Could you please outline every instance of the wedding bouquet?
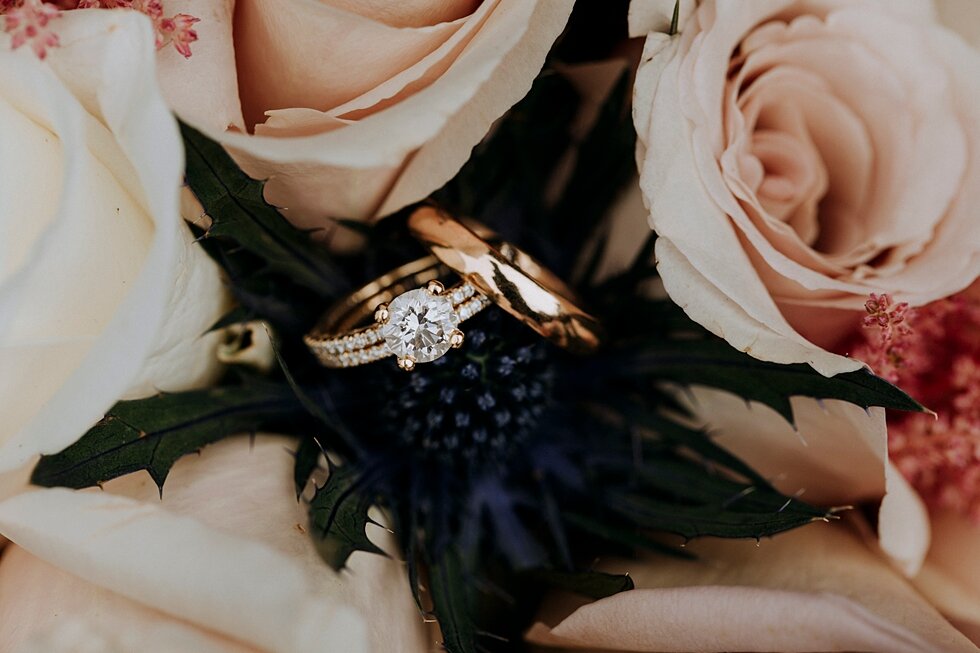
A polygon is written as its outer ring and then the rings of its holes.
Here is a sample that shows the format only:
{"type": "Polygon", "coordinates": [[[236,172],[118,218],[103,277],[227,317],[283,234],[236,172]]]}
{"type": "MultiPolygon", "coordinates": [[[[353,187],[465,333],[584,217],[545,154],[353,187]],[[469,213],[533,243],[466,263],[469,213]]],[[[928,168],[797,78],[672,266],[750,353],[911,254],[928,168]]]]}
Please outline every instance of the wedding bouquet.
{"type": "Polygon", "coordinates": [[[0,653],[177,652],[789,651],[968,652],[980,645],[980,245],[980,6],[969,0],[130,0],[0,0],[0,653]]]}

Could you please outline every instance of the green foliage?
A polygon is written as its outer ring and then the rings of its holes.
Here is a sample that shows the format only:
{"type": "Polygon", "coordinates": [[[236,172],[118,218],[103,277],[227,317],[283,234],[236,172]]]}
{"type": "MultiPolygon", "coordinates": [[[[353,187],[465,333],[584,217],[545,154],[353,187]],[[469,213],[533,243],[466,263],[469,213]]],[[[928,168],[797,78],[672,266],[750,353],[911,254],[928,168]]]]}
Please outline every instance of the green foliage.
{"type": "Polygon", "coordinates": [[[371,498],[362,491],[360,471],[354,465],[330,465],[329,476],[323,485],[319,487],[310,503],[310,514],[311,526],[321,557],[335,570],[343,569],[351,554],[357,551],[384,554],[366,535],[366,526],[373,522],[367,514],[371,504],[371,498]]]}
{"type": "Polygon", "coordinates": [[[883,379],[863,370],[825,377],[806,364],[779,364],[758,360],[718,339],[711,338],[703,340],[657,340],[638,344],[622,355],[618,368],[622,374],[640,374],[662,381],[671,381],[684,385],[703,385],[728,391],[748,400],[764,403],[778,412],[791,423],[795,423],[789,398],[793,396],[843,400],[865,408],[876,406],[907,411],[924,411],[923,407],[901,390],[883,379]]]}
{"type": "Polygon", "coordinates": [[[478,632],[473,620],[472,606],[473,602],[473,581],[468,576],[465,563],[461,554],[454,546],[450,546],[435,560],[429,564],[430,590],[434,606],[434,612],[442,631],[444,648],[450,653],[474,653],[478,650],[477,645],[478,632]]]}
{"type": "Polygon", "coordinates": [[[327,252],[311,241],[310,234],[294,229],[263,197],[263,182],[251,179],[240,170],[220,145],[183,123],[181,127],[186,153],[186,182],[200,201],[211,222],[207,230],[195,229],[202,247],[221,267],[238,306],[222,318],[215,328],[253,319],[262,319],[273,324],[279,336],[295,341],[312,326],[325,305],[337,297],[349,286],[347,278],[327,252]]]}
{"type": "Polygon", "coordinates": [[[232,239],[245,249],[261,257],[270,269],[283,274],[325,296],[332,296],[342,289],[342,285],[334,283],[339,273],[318,248],[310,242],[308,236],[289,225],[276,209],[265,201],[263,195],[264,183],[250,178],[239,168],[221,146],[185,124],[180,124],[187,154],[186,181],[213,221],[207,232],[208,237],[232,239]]]}
{"type": "Polygon", "coordinates": [[[610,574],[594,571],[571,572],[552,570],[538,570],[530,574],[535,580],[546,584],[554,589],[572,592],[596,600],[609,597],[622,592],[632,590],[635,586],[632,579],[627,575],[610,574]]]}
{"type": "Polygon", "coordinates": [[[294,423],[303,418],[304,412],[288,386],[250,379],[245,383],[116,403],[106,416],[76,442],[58,454],[42,457],[33,472],[31,482],[46,487],[61,486],[75,488],[90,487],[139,470],[146,470],[161,490],[171,468],[178,459],[226,437],[238,433],[253,433],[263,428],[294,423]]]}
{"type": "MultiPolygon", "coordinates": [[[[587,458],[589,485],[597,495],[597,504],[621,517],[641,531],[662,531],[676,534],[687,539],[703,536],[758,539],[817,521],[831,519],[833,512],[814,507],[779,492],[765,479],[726,450],[717,445],[703,432],[686,427],[649,409],[640,400],[604,407],[615,411],[608,428],[626,429],[632,456],[612,446],[587,458]]],[[[664,546],[657,541],[651,546],[622,529],[618,532],[607,530],[614,524],[606,515],[591,515],[591,522],[582,523],[582,514],[571,518],[576,526],[621,543],[663,552],[664,546]]],[[[611,442],[623,442],[621,438],[610,438],[611,442]]]]}
{"type": "Polygon", "coordinates": [[[309,480],[314,472],[318,467],[321,454],[321,449],[316,440],[311,437],[303,437],[295,454],[294,477],[294,483],[296,488],[297,496],[301,495],[306,487],[309,480]]]}
{"type": "Polygon", "coordinates": [[[630,550],[636,549],[659,554],[669,557],[684,559],[694,559],[693,555],[682,549],[672,546],[646,534],[636,527],[625,527],[613,525],[607,520],[585,516],[574,512],[566,512],[563,516],[564,521],[570,526],[582,532],[598,538],[602,541],[622,546],[630,550]]]}
{"type": "MultiPolygon", "coordinates": [[[[611,490],[606,494],[610,509],[621,515],[645,524],[649,528],[670,532],[689,539],[708,536],[731,538],[760,538],[770,536],[818,521],[827,521],[832,515],[798,502],[786,499],[777,493],[769,493],[761,498],[759,490],[744,487],[745,493],[737,492],[722,496],[714,496],[712,501],[692,506],[679,505],[675,500],[659,500],[640,493],[611,490]],[[742,497],[752,497],[755,501],[751,507],[743,507],[740,501],[742,497]]],[[[661,465],[643,469],[647,481],[652,479],[649,475],[665,471],[670,472],[669,467],[661,465]]],[[[690,479],[693,474],[677,474],[674,481],[684,477],[690,479]]]]}

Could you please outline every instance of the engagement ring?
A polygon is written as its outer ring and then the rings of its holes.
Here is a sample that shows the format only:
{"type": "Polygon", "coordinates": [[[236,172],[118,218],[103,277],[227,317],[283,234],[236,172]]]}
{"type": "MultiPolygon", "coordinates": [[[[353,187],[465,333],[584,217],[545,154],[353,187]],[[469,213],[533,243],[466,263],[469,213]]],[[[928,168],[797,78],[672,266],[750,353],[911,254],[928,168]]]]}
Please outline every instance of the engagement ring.
{"type": "Polygon", "coordinates": [[[520,249],[497,238],[490,230],[473,222],[466,226],[432,207],[422,207],[409,218],[409,230],[434,254],[399,268],[361,288],[327,311],[316,328],[305,337],[306,344],[322,364],[331,368],[357,366],[395,355],[400,368],[411,371],[418,364],[434,361],[463,344],[464,335],[458,326],[493,302],[559,346],[577,353],[591,352],[600,344],[599,322],[576,306],[573,293],[561,280],[520,249]],[[461,281],[448,289],[439,280],[449,271],[459,274],[461,281]],[[373,316],[373,324],[362,326],[373,316]]]}
{"type": "Polygon", "coordinates": [[[432,256],[401,267],[360,289],[332,308],[324,315],[318,327],[305,337],[306,344],[322,364],[328,367],[349,367],[372,362],[394,355],[400,368],[411,371],[417,364],[434,361],[451,349],[462,346],[464,335],[458,326],[487,307],[490,301],[469,283],[461,282],[447,289],[437,278],[446,271],[432,256]],[[364,322],[373,314],[374,324],[354,328],[364,322]]]}

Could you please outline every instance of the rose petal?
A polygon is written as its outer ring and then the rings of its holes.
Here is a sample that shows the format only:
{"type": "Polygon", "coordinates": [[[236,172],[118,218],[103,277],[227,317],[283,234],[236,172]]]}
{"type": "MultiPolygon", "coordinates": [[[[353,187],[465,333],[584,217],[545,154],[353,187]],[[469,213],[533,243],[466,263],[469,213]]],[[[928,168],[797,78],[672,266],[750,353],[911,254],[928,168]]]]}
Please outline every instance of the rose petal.
{"type": "Polygon", "coordinates": [[[980,48],[980,5],[973,0],[934,0],[938,11],[939,19],[949,28],[956,31],[975,47],[980,48]]]}
{"type": "Polygon", "coordinates": [[[916,587],[940,610],[955,621],[971,626],[974,634],[980,632],[980,559],[976,554],[980,541],[980,527],[959,514],[948,512],[941,512],[932,514],[932,545],[922,571],[914,580],[916,587]]]}
{"type": "MultiPolygon", "coordinates": [[[[630,37],[640,37],[652,32],[667,32],[672,22],[675,6],[678,0],[634,0],[630,3],[628,15],[629,33],[630,37]]],[[[678,24],[683,25],[696,8],[697,0],[681,0],[678,6],[678,24]]]]}
{"type": "Polygon", "coordinates": [[[3,139],[0,145],[0,198],[3,214],[7,216],[31,216],[31,219],[0,219],[0,285],[29,262],[32,250],[58,212],[59,195],[57,191],[62,185],[62,147],[49,130],[31,119],[0,95],[0,120],[5,126],[3,139]],[[29,152],[32,156],[23,156],[29,152]]]}
{"type": "MultiPolygon", "coordinates": [[[[195,310],[177,311],[170,303],[180,272],[178,265],[193,258],[178,211],[178,192],[183,168],[179,136],[172,117],[155,86],[153,36],[144,17],[128,12],[80,11],[66,15],[58,22],[62,45],[41,64],[28,51],[0,52],[0,85],[5,97],[60,138],[64,160],[58,211],[45,232],[33,245],[26,266],[4,280],[0,295],[0,310],[0,343],[6,354],[0,372],[0,396],[5,400],[0,472],[16,468],[38,453],[53,453],[70,444],[134,383],[146,359],[172,348],[175,334],[182,330],[186,338],[198,338],[201,326],[221,311],[222,291],[207,274],[217,275],[212,264],[199,261],[192,285],[215,294],[197,299],[204,315],[195,310]]],[[[200,366],[188,371],[192,380],[207,377],[200,366]]],[[[153,379],[159,385],[175,386],[185,379],[153,379]]]]}
{"type": "Polygon", "coordinates": [[[890,462],[886,468],[886,484],[887,492],[882,500],[878,515],[878,539],[881,549],[906,576],[913,577],[919,573],[930,547],[932,527],[929,514],[922,500],[897,469],[890,462]]]}
{"type": "Polygon", "coordinates": [[[231,127],[244,130],[233,38],[233,19],[235,0],[166,0],[164,4],[167,16],[183,12],[201,19],[194,27],[199,39],[192,44],[193,55],[189,58],[184,57],[171,46],[157,52],[158,77],[163,94],[171,106],[179,107],[185,120],[212,131],[223,131],[231,127]]]}
{"type": "Polygon", "coordinates": [[[386,0],[325,0],[326,3],[395,27],[421,27],[459,19],[471,14],[480,3],[480,0],[403,0],[394,4],[386,0]]]}
{"type": "Polygon", "coordinates": [[[264,546],[219,533],[191,519],[174,516],[159,508],[113,495],[73,494],[64,490],[54,489],[23,494],[0,504],[0,529],[18,545],[89,582],[129,598],[231,636],[254,642],[268,651],[317,651],[308,638],[315,632],[325,641],[344,642],[344,650],[368,650],[356,643],[364,637],[366,626],[358,621],[357,614],[327,600],[318,600],[306,577],[289,560],[264,546]]]}
{"type": "Polygon", "coordinates": [[[164,614],[85,581],[39,559],[18,546],[11,546],[0,559],[0,631],[3,636],[4,650],[45,653],[123,653],[136,650],[151,653],[171,653],[175,651],[191,651],[203,653],[257,653],[256,649],[173,619],[164,614]]]}
{"type": "Polygon", "coordinates": [[[663,34],[652,33],[645,39],[638,71],[634,81],[632,115],[637,134],[637,150],[636,155],[637,163],[641,164],[646,158],[646,142],[651,126],[653,104],[664,70],[675,57],[681,41],[663,34]],[[642,76],[639,71],[643,71],[642,76]]]}
{"type": "MultiPolygon", "coordinates": [[[[687,315],[713,333],[727,340],[733,347],[759,358],[783,363],[806,362],[827,376],[863,368],[862,362],[833,354],[808,342],[788,328],[781,316],[772,320],[785,327],[778,332],[766,322],[755,318],[742,306],[703,276],[681,253],[677,247],[665,237],[659,237],[656,246],[657,266],[666,289],[672,300],[684,309],[687,315]]],[[[757,292],[755,303],[760,304],[768,311],[768,297],[762,292],[757,292]]]]}
{"type": "MultiPolygon", "coordinates": [[[[394,105],[438,80],[458,58],[473,38],[484,26],[499,0],[481,3],[477,10],[464,21],[460,22],[458,29],[449,33],[431,52],[357,96],[320,114],[324,131],[335,128],[338,123],[347,124],[394,105]]],[[[256,125],[255,132],[262,135],[279,136],[296,135],[291,124],[295,116],[303,115],[303,130],[309,131],[314,124],[306,108],[267,110],[268,119],[262,124],[256,125]]]]}
{"type": "Polygon", "coordinates": [[[125,398],[140,398],[163,392],[174,392],[190,388],[207,386],[216,381],[223,371],[216,363],[216,349],[223,337],[220,332],[208,332],[211,328],[231,307],[220,269],[196,242],[189,230],[182,229],[179,237],[184,241],[177,264],[178,273],[174,281],[169,304],[172,308],[157,334],[155,351],[147,358],[139,375],[131,384],[126,393],[125,398]]]}
{"type": "MultiPolygon", "coordinates": [[[[246,124],[250,126],[262,123],[265,111],[292,108],[307,108],[329,111],[374,89],[413,65],[425,59],[470,22],[461,20],[417,28],[396,27],[325,3],[306,3],[293,0],[238,0],[235,9],[236,53],[246,124]]],[[[487,0],[483,12],[491,11],[497,0],[487,0]]]]}
{"type": "MultiPolygon", "coordinates": [[[[976,251],[974,208],[980,200],[980,165],[975,152],[971,152],[970,164],[961,180],[960,191],[948,208],[948,214],[936,230],[929,248],[908,264],[890,283],[903,290],[896,295],[916,304],[953,294],[967,287],[977,278],[980,267],[980,255],[976,251]]],[[[931,34],[930,46],[948,61],[951,84],[956,90],[954,102],[959,124],[963,130],[965,140],[973,144],[980,143],[980,123],[975,116],[980,105],[980,52],[946,31],[938,30],[931,34]]]]}
{"type": "MultiPolygon", "coordinates": [[[[748,259],[724,209],[709,199],[689,139],[710,138],[709,134],[689,133],[690,123],[684,113],[691,98],[681,96],[677,80],[680,74],[681,58],[676,55],[683,50],[686,37],[682,34],[680,45],[658,49],[652,59],[643,61],[637,79],[645,78],[651,66],[659,81],[653,93],[651,115],[658,117],[646,135],[640,182],[649,207],[651,224],[661,237],[658,243],[658,268],[670,295],[694,319],[728,340],[736,348],[755,351],[755,355],[777,362],[809,362],[824,374],[856,369],[860,364],[826,352],[803,339],[784,319],[748,259]],[[696,259],[696,274],[691,276],[692,256],[696,259]]],[[[731,18],[733,30],[755,17],[751,11],[731,18]]],[[[642,114],[638,114],[638,128],[643,129],[642,114]]],[[[644,97],[652,90],[644,86],[644,97]]]]}
{"type": "MultiPolygon", "coordinates": [[[[718,67],[717,59],[734,47],[731,30],[718,28],[706,30],[694,51],[685,59],[682,80],[692,75],[690,93],[683,84],[678,92],[685,113],[696,121],[693,142],[686,148],[691,152],[706,192],[738,228],[742,238],[766,265],[781,277],[810,291],[833,290],[852,294],[852,308],[859,309],[864,297],[876,289],[847,278],[831,278],[817,271],[793,261],[770,242],[756,229],[740,204],[733,201],[730,190],[715,171],[714,153],[720,146],[715,142],[721,137],[714,126],[722,121],[715,118],[711,109],[717,100],[718,91],[706,82],[714,71],[707,67],[718,67]]],[[[942,181],[932,184],[940,198],[936,204],[941,208],[949,202],[950,189],[955,187],[963,151],[956,127],[941,117],[937,123],[925,122],[921,141],[915,147],[923,152],[920,160],[933,162],[930,172],[942,176],[942,181]]],[[[882,170],[877,185],[895,184],[906,190],[909,183],[895,169],[895,161],[903,162],[907,159],[884,146],[892,145],[909,148],[908,139],[895,139],[892,130],[912,132],[911,128],[903,130],[902,125],[909,126],[910,120],[897,120],[903,114],[888,110],[899,105],[893,102],[869,111],[864,124],[878,124],[877,148],[887,151],[877,153],[891,164],[879,163],[877,167],[882,170]],[[892,120],[876,122],[871,115],[892,115],[892,120]]],[[[878,20],[872,27],[862,27],[880,13],[855,10],[833,12],[827,19],[828,23],[847,22],[849,18],[858,24],[854,31],[860,35],[862,47],[873,47],[883,37],[876,28],[878,20]]],[[[921,206],[908,213],[909,220],[903,219],[904,211],[896,212],[890,203],[885,209],[873,204],[865,208],[873,226],[876,214],[884,217],[877,220],[879,227],[868,232],[876,237],[882,236],[880,224],[883,219],[891,226],[908,223],[921,232],[921,206]]],[[[864,66],[856,65],[868,57],[851,57],[847,59],[848,65],[858,71],[857,79],[881,79],[880,63],[869,61],[864,66]]],[[[717,6],[716,24],[727,26],[737,20],[726,3],[717,6]]],[[[816,20],[800,20],[788,28],[788,32],[805,31],[803,27],[818,25],[822,31],[824,23],[816,20]],[[802,26],[798,31],[792,28],[802,26]]],[[[889,30],[901,32],[905,42],[912,38],[903,30],[912,28],[898,21],[889,21],[889,30]]],[[[867,96],[852,90],[846,99],[852,107],[861,102],[868,105],[867,96]]],[[[932,77],[939,77],[933,82],[943,87],[943,69],[934,65],[932,77]]],[[[897,64],[903,63],[903,57],[894,55],[894,38],[886,61],[898,59],[897,64]]],[[[888,199],[897,193],[884,189],[873,197],[888,199]]],[[[807,62],[822,58],[809,54],[798,58],[807,62]]],[[[863,88],[867,85],[855,83],[840,88],[863,88]]],[[[889,85],[883,85],[883,90],[900,85],[897,79],[889,85]]],[[[847,49],[838,47],[827,50],[838,53],[847,49]]],[[[820,42],[819,38],[810,38],[802,43],[820,42]]],[[[927,73],[916,70],[918,77],[929,77],[927,73]]],[[[925,222],[927,233],[935,220],[925,222]]],[[[896,87],[888,93],[902,95],[896,87]]],[[[838,61],[833,70],[842,70],[838,61]]],[[[934,207],[927,215],[937,215],[934,207]]],[[[916,158],[916,166],[924,165],[916,158]]],[[[934,92],[924,96],[932,99],[934,92]]],[[[866,243],[862,247],[877,247],[866,243]]],[[[944,103],[939,108],[949,109],[944,103]]]]}
{"type": "MultiPolygon", "coordinates": [[[[348,571],[336,575],[319,558],[312,539],[302,526],[306,523],[306,506],[296,500],[292,482],[291,440],[260,436],[253,445],[244,436],[207,447],[200,456],[184,458],[173,468],[161,503],[155,486],[145,474],[127,476],[105,485],[106,491],[74,492],[59,489],[31,491],[0,503],[0,531],[29,553],[75,576],[136,603],[267,651],[321,651],[324,641],[342,651],[395,650],[424,651],[424,626],[409,592],[402,564],[384,557],[358,553],[351,558],[348,571]],[[368,614],[384,626],[368,627],[364,620],[368,614]]],[[[82,618],[90,616],[102,607],[70,604],[82,618]]],[[[383,546],[390,540],[380,528],[371,533],[383,546]]],[[[48,594],[47,610],[57,614],[60,604],[48,594]]],[[[4,619],[0,628],[12,626],[4,619]]]]}
{"type": "MultiPolygon", "coordinates": [[[[959,291],[980,273],[975,220],[966,218],[965,207],[977,205],[980,170],[969,151],[980,142],[975,114],[980,102],[980,54],[931,23],[931,5],[918,0],[890,4],[876,0],[745,3],[704,0],[672,39],[656,33],[648,37],[634,95],[641,184],[667,263],[660,265],[665,287],[690,315],[738,348],[775,362],[809,362],[826,374],[843,371],[848,363],[818,350],[836,345],[853,327],[869,292],[886,292],[918,305],[959,291]]],[[[663,7],[660,3],[634,3],[634,12],[663,7]]]]}
{"type": "Polygon", "coordinates": [[[777,651],[781,652],[844,651],[871,651],[883,653],[972,652],[978,650],[842,524],[812,526],[761,542],[698,541],[689,546],[700,559],[688,561],[661,558],[644,562],[615,562],[602,565],[604,571],[630,574],[637,588],[577,609],[550,628],[540,623],[528,633],[532,642],[631,651],[777,651]]]}
{"type": "Polygon", "coordinates": [[[274,138],[231,133],[211,133],[231,149],[250,176],[270,179],[265,194],[298,226],[315,229],[329,226],[323,216],[362,218],[387,214],[424,197],[453,176],[465,162],[473,146],[485,135],[493,121],[526,94],[551,45],[564,26],[572,7],[570,0],[499,0],[486,22],[444,74],[431,84],[385,109],[327,133],[301,138],[274,138]]]}

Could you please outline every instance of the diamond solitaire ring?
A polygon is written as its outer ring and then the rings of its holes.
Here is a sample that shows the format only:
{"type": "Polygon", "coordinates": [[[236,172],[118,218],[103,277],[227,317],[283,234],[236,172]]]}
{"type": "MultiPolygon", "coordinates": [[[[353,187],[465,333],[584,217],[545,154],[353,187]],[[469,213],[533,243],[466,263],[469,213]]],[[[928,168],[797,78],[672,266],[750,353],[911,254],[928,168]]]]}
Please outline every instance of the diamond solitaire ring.
{"type": "Polygon", "coordinates": [[[446,272],[434,257],[427,257],[401,267],[357,291],[328,311],[314,330],[305,337],[305,343],[320,362],[327,367],[349,367],[372,362],[394,355],[400,368],[411,371],[418,364],[434,361],[452,349],[462,346],[464,337],[459,325],[488,306],[491,302],[466,281],[447,288],[436,279],[446,272]],[[373,315],[374,323],[367,326],[357,327],[373,315]]]}
{"type": "Polygon", "coordinates": [[[351,367],[394,356],[404,371],[435,360],[463,344],[464,336],[460,324],[493,303],[559,346],[576,353],[589,353],[599,345],[601,331],[596,320],[577,306],[572,292],[561,280],[520,249],[501,241],[491,230],[472,222],[462,223],[433,208],[424,206],[411,215],[407,224],[413,235],[430,249],[433,255],[403,266],[370,283],[329,309],[318,325],[305,338],[305,343],[324,367],[351,367]],[[458,273],[462,280],[448,289],[438,280],[450,272],[458,273]]]}

